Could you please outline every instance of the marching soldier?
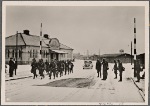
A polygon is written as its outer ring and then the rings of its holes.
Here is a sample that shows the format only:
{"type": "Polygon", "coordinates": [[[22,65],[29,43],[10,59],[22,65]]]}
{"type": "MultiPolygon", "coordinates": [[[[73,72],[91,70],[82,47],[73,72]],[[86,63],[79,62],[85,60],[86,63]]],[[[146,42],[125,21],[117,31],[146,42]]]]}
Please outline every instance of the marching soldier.
{"type": "Polygon", "coordinates": [[[117,79],[117,71],[118,69],[116,60],[114,60],[114,64],[115,62],[112,72],[114,69],[115,77],[114,79],[117,79]]]}
{"type": "Polygon", "coordinates": [[[104,58],[102,63],[103,67],[103,79],[101,80],[106,80],[107,79],[107,75],[108,75],[107,71],[109,68],[108,67],[108,63],[104,58]]]}
{"type": "Polygon", "coordinates": [[[55,80],[56,68],[55,70],[56,66],[56,65],[54,61],[52,59],[52,61],[49,66],[50,69],[49,76],[51,80],[52,72],[55,80]]]}
{"type": "MultiPolygon", "coordinates": [[[[65,74],[66,76],[68,69],[69,71],[68,62],[69,61],[66,61],[65,64],[65,74]]],[[[69,75],[69,72],[68,73],[69,75]]]]}
{"type": "Polygon", "coordinates": [[[71,61],[71,69],[70,69],[73,74],[73,69],[74,65],[71,61]]]}
{"type": "Polygon", "coordinates": [[[32,69],[31,67],[31,74],[32,72],[34,76],[33,77],[34,80],[36,76],[37,77],[36,71],[37,67],[37,63],[35,58],[33,58],[31,65],[32,69]]]}
{"type": "Polygon", "coordinates": [[[99,73],[100,75],[100,79],[101,77],[101,63],[98,59],[96,63],[96,68],[98,75],[97,77],[99,77],[99,73]]]}
{"type": "Polygon", "coordinates": [[[40,59],[39,64],[38,62],[39,73],[41,77],[42,80],[45,76],[44,75],[44,64],[43,59],[40,59]]]}
{"type": "Polygon", "coordinates": [[[45,69],[48,75],[49,69],[49,63],[46,59],[45,65],[45,69]]]}
{"type": "Polygon", "coordinates": [[[9,76],[12,77],[13,77],[13,73],[15,66],[14,67],[15,64],[12,57],[11,59],[10,57],[9,66],[9,76]]]}

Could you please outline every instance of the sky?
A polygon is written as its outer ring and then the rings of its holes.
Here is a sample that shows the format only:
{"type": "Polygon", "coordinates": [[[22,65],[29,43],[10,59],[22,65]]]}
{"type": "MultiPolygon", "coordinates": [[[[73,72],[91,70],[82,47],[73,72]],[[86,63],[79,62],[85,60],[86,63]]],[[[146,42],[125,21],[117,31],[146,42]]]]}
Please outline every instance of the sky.
{"type": "Polygon", "coordinates": [[[125,6],[70,6],[7,6],[6,11],[6,36],[14,35],[17,31],[21,34],[25,29],[30,30],[30,34],[40,36],[40,24],[42,23],[43,26],[42,29],[43,34],[48,34],[52,38],[58,38],[61,43],[66,45],[74,49],[74,53],[86,54],[88,49],[89,54],[99,54],[100,49],[100,54],[115,53],[119,53],[119,50],[122,49],[127,53],[131,53],[131,40],[133,43],[134,37],[134,18],[136,18],[136,27],[137,31],[136,35],[137,39],[137,54],[144,53],[145,47],[145,31],[144,33],[145,28],[144,24],[145,22],[144,11],[144,7],[140,6],[131,6],[133,7],[125,6]]]}

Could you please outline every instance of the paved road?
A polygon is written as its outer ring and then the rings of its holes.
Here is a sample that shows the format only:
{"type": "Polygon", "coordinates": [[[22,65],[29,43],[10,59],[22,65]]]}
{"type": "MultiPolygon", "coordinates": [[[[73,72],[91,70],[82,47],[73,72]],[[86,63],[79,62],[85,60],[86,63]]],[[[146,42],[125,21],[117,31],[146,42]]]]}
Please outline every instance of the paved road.
{"type": "Polygon", "coordinates": [[[83,61],[77,61],[73,64],[75,65],[74,69],[74,73],[65,76],[50,80],[47,75],[42,81],[40,78],[38,78],[34,80],[31,78],[21,79],[17,80],[9,81],[6,82],[6,101],[11,102],[144,102],[136,87],[133,83],[128,77],[129,76],[127,71],[131,71],[126,68],[126,70],[124,73],[123,82],[118,82],[119,79],[114,79],[114,74],[112,70],[112,65],[109,65],[108,75],[108,79],[105,81],[101,80],[101,78],[97,78],[97,74],[95,69],[82,69],[83,61]]]}

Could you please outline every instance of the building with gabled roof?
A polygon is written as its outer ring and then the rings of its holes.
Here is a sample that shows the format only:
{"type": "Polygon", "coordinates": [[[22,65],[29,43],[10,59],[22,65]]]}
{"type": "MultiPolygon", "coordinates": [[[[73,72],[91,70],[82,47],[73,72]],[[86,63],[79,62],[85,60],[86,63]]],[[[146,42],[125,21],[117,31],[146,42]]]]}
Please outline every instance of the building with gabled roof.
{"type": "MultiPolygon", "coordinates": [[[[9,59],[12,57],[17,59],[18,64],[27,64],[31,63],[32,59],[35,58],[38,62],[40,55],[40,36],[32,35],[30,34],[28,30],[24,30],[24,32],[22,33],[20,33],[6,37],[5,46],[6,46],[5,51],[6,55],[5,56],[6,63],[8,63],[9,59]]],[[[73,49],[59,42],[60,41],[56,38],[48,38],[48,36],[46,33],[42,38],[42,58],[44,61],[48,60],[49,62],[53,59],[62,60],[72,60],[73,58],[73,49]]]]}

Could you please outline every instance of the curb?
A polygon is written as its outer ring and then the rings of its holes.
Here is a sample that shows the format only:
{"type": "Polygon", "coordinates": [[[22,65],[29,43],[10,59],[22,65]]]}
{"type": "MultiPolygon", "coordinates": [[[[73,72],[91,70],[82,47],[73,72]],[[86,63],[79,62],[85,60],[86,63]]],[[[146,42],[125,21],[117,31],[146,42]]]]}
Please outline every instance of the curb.
{"type": "Polygon", "coordinates": [[[145,96],[143,91],[136,83],[133,79],[134,78],[131,78],[133,82],[138,89],[140,94],[141,95],[143,100],[145,101],[145,96]]]}
{"type": "Polygon", "coordinates": [[[23,79],[32,77],[34,76],[27,76],[23,77],[15,78],[10,79],[6,79],[5,81],[9,81],[14,80],[23,79]]]}

